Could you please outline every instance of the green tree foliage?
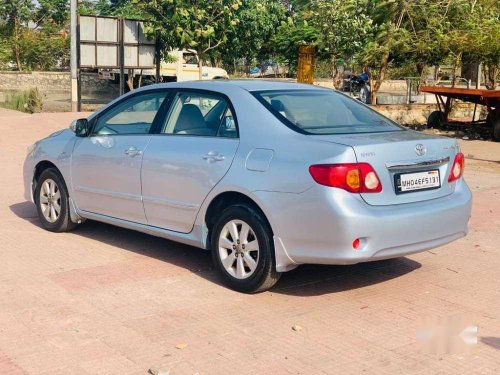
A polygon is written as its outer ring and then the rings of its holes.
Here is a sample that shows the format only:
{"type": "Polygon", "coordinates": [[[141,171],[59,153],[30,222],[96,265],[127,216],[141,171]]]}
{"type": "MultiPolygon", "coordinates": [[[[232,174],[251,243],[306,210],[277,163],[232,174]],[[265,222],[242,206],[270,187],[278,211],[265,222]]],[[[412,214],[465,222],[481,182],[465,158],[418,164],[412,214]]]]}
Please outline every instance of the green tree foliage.
{"type": "Polygon", "coordinates": [[[151,16],[151,24],[145,31],[152,35],[158,35],[164,51],[172,47],[196,50],[199,58],[199,68],[200,80],[202,73],[201,68],[204,60],[209,59],[211,54],[227,41],[229,36],[240,22],[237,13],[242,4],[242,0],[213,0],[209,1],[187,0],[150,0],[138,2],[138,5],[143,12],[151,16]]]}
{"type": "Polygon", "coordinates": [[[483,62],[488,69],[490,84],[494,87],[497,79],[500,62],[500,3],[496,0],[453,0],[447,10],[448,29],[441,41],[442,44],[452,58],[454,63],[454,72],[460,63],[462,57],[467,56],[467,60],[477,62],[483,62]]]}
{"type": "MultiPolygon", "coordinates": [[[[483,63],[491,87],[498,81],[500,59],[500,1],[496,0],[203,0],[79,0],[79,11],[83,14],[109,15],[149,20],[147,32],[160,37],[164,57],[168,59],[168,50],[176,48],[197,50],[201,63],[208,60],[214,65],[232,65],[235,60],[245,60],[247,69],[253,64],[270,59],[287,64],[292,75],[296,68],[299,44],[311,44],[317,46],[317,55],[323,66],[330,63],[331,77],[337,76],[337,61],[342,60],[347,64],[370,69],[373,98],[385,78],[388,69],[426,77],[428,67],[451,62],[456,70],[463,61],[483,63]]],[[[0,67],[20,69],[51,69],[67,64],[69,51],[68,24],[68,0],[0,0],[0,67]]]]}
{"type": "Polygon", "coordinates": [[[409,30],[405,27],[406,23],[409,19],[413,1],[411,0],[374,0],[368,3],[367,11],[373,23],[373,31],[372,36],[368,41],[360,55],[364,65],[370,67],[370,81],[372,102],[376,101],[376,94],[380,88],[385,77],[388,65],[395,56],[407,53],[409,48],[409,30]]]}
{"type": "Polygon", "coordinates": [[[0,28],[2,43],[2,49],[7,59],[7,63],[14,61],[18,70],[22,70],[22,64],[21,57],[22,53],[21,46],[21,42],[23,38],[23,32],[30,20],[34,5],[30,0],[0,0],[0,11],[1,23],[0,28]]]}
{"type": "Polygon", "coordinates": [[[332,76],[334,80],[334,83],[338,84],[338,77],[337,60],[341,59],[347,64],[351,64],[355,62],[356,56],[362,51],[373,31],[372,21],[366,13],[366,8],[367,2],[362,0],[318,0],[312,3],[310,20],[319,32],[318,44],[321,50],[329,56],[331,63],[332,76]]]}
{"type": "Polygon", "coordinates": [[[293,74],[296,70],[298,61],[298,49],[301,44],[316,45],[318,42],[318,30],[313,26],[309,24],[307,20],[297,16],[290,16],[286,21],[282,21],[273,39],[274,49],[275,52],[278,57],[277,60],[287,64],[289,68],[289,72],[293,74]]]}
{"type": "Polygon", "coordinates": [[[0,63],[4,68],[13,65],[18,70],[32,70],[36,69],[47,70],[53,69],[59,64],[65,64],[69,54],[69,39],[66,32],[68,15],[67,0],[40,0],[36,3],[29,0],[0,0],[0,63]]]}
{"type": "Polygon", "coordinates": [[[244,59],[247,73],[251,64],[257,60],[267,60],[274,52],[272,43],[271,42],[281,21],[286,19],[286,10],[283,4],[274,0],[248,0],[243,2],[241,7],[237,10],[237,16],[239,21],[238,26],[234,28],[232,32],[228,34],[228,40],[222,47],[220,52],[224,63],[230,67],[236,59],[244,59]]]}

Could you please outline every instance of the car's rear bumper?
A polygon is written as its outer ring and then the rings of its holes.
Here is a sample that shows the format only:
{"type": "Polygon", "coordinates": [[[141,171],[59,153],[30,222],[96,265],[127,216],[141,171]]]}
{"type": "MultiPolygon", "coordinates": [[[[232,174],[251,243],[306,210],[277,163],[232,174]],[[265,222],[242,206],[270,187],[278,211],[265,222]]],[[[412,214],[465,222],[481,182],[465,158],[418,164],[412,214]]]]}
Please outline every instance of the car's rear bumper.
{"type": "Polygon", "coordinates": [[[466,235],[471,211],[471,193],[462,179],[457,185],[454,193],[444,197],[423,202],[386,206],[371,206],[365,203],[359,195],[351,194],[341,190],[318,185],[301,194],[292,194],[261,192],[255,192],[264,205],[274,231],[277,256],[277,267],[283,271],[291,268],[296,264],[310,263],[323,264],[349,264],[398,257],[422,251],[443,245],[466,235]],[[354,239],[361,239],[359,249],[352,248],[354,239]]]}

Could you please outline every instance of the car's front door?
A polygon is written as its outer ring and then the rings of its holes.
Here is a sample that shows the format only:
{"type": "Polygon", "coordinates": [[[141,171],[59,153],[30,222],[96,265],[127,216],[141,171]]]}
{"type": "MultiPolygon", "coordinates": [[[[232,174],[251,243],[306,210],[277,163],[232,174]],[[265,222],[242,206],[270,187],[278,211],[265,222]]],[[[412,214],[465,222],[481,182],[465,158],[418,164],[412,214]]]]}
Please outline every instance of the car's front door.
{"type": "Polygon", "coordinates": [[[79,209],[90,212],[141,223],[146,223],[141,194],[141,177],[140,172],[143,155],[151,138],[151,132],[167,94],[166,90],[152,90],[127,97],[103,113],[95,120],[91,133],[88,137],[80,138],[76,142],[72,157],[72,183],[74,190],[75,201],[79,209]]]}
{"type": "Polygon", "coordinates": [[[148,224],[184,233],[191,231],[200,206],[212,188],[219,182],[229,169],[239,144],[237,128],[232,108],[227,98],[217,94],[195,91],[179,91],[174,96],[164,123],[158,129],[158,134],[153,135],[143,158],[142,175],[142,190],[144,206],[148,224]]]}

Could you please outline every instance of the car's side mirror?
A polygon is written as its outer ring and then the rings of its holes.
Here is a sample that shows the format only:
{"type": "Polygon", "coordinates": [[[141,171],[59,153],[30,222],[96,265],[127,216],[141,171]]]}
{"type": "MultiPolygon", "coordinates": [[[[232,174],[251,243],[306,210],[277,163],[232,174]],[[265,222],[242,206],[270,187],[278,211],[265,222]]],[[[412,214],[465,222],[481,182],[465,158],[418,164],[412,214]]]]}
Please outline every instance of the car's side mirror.
{"type": "Polygon", "coordinates": [[[87,119],[76,119],[78,120],[73,120],[70,126],[70,129],[74,132],[76,136],[82,137],[86,136],[89,130],[89,126],[88,121],[87,119]]]}

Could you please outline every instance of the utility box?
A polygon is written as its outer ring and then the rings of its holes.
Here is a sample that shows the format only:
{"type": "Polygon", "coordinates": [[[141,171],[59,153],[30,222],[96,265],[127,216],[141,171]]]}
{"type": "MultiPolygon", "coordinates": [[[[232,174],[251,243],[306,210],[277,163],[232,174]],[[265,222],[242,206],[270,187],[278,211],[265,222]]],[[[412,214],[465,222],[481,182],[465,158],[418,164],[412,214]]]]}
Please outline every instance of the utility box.
{"type": "Polygon", "coordinates": [[[314,80],[314,74],[315,52],[315,47],[308,45],[301,45],[299,48],[298,70],[297,79],[298,82],[303,83],[313,84],[314,80]]]}

